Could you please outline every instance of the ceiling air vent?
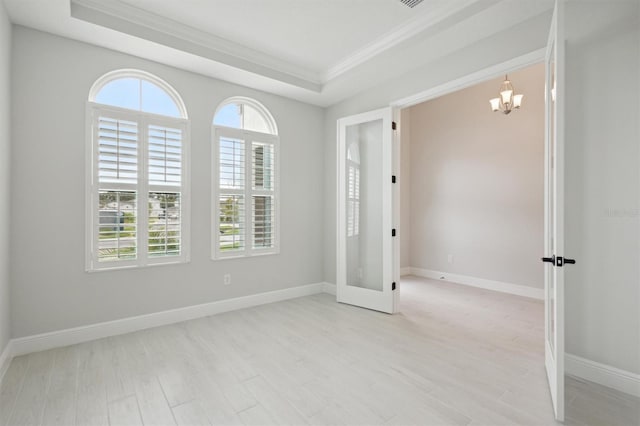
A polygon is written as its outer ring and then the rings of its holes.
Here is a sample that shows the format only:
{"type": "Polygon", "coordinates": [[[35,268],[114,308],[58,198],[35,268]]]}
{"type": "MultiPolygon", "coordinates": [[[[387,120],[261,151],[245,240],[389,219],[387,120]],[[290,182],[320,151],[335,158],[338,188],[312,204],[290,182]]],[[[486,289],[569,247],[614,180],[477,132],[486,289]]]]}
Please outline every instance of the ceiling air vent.
{"type": "Polygon", "coordinates": [[[422,2],[424,0],[400,0],[400,2],[409,7],[412,8],[416,6],[422,2]]]}

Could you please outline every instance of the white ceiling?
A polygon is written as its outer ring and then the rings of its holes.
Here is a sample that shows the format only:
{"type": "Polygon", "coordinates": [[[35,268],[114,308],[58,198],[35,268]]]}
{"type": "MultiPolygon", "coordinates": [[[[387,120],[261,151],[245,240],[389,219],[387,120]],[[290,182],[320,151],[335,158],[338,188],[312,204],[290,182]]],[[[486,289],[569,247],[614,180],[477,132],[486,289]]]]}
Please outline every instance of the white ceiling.
{"type": "Polygon", "coordinates": [[[215,0],[211,1],[195,0],[171,1],[145,0],[120,0],[125,3],[148,12],[169,18],[196,29],[229,40],[314,71],[321,73],[380,37],[413,19],[422,16],[430,10],[438,10],[451,0],[431,0],[412,9],[395,0],[215,0]]]}
{"type": "Polygon", "coordinates": [[[120,51],[181,68],[315,104],[327,106],[452,51],[544,12],[550,8],[551,0],[426,0],[412,9],[395,0],[4,0],[11,19],[15,23],[120,51]],[[454,28],[461,37],[447,37],[448,45],[439,44],[432,52],[424,52],[424,42],[454,28]],[[465,24],[474,29],[473,37],[463,35],[465,24]],[[394,52],[394,63],[383,60],[394,52]]]}

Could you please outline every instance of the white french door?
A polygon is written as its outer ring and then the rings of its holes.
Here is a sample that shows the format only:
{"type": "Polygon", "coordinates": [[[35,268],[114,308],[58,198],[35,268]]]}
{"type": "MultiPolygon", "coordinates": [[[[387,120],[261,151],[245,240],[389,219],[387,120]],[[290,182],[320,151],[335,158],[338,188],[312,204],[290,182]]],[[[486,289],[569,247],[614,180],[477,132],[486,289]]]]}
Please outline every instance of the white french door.
{"type": "Polygon", "coordinates": [[[565,327],[564,274],[565,264],[576,263],[573,259],[564,258],[564,146],[565,71],[564,6],[563,0],[556,0],[548,42],[545,63],[546,70],[545,89],[545,112],[546,116],[545,149],[545,256],[543,260],[545,264],[545,364],[556,420],[564,421],[564,331],[565,327]]]}
{"type": "Polygon", "coordinates": [[[393,228],[393,213],[394,209],[392,175],[394,156],[393,145],[392,114],[391,107],[338,119],[338,146],[337,255],[337,301],[393,314],[397,270],[394,266],[393,238],[396,232],[393,228]]]}

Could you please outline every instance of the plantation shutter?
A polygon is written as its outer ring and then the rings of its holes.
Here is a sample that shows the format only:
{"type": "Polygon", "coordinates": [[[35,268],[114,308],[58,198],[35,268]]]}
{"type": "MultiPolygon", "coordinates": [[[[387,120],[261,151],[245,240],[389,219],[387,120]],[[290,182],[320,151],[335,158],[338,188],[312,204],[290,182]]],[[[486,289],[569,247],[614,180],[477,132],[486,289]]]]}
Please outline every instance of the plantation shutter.
{"type": "Polygon", "coordinates": [[[182,196],[183,154],[183,129],[159,124],[150,124],[147,129],[148,147],[148,241],[148,253],[150,257],[167,256],[177,256],[181,255],[182,239],[182,196]]]}
{"type": "Polygon", "coordinates": [[[98,221],[96,234],[97,240],[97,260],[101,262],[118,260],[133,259],[137,258],[137,195],[139,152],[139,126],[135,121],[121,119],[106,115],[98,115],[94,128],[97,133],[97,146],[98,221]]]}
{"type": "Polygon", "coordinates": [[[275,224],[275,194],[274,190],[275,178],[275,152],[274,145],[270,143],[253,141],[252,146],[252,185],[253,219],[252,223],[253,235],[252,248],[257,249],[271,248],[274,246],[275,224]]]}
{"type": "Polygon", "coordinates": [[[246,247],[246,216],[245,211],[246,201],[245,186],[246,175],[246,143],[244,139],[224,136],[220,136],[218,140],[218,177],[219,183],[218,216],[219,226],[217,238],[218,243],[219,254],[243,252],[246,247]]]}
{"type": "Polygon", "coordinates": [[[149,186],[163,186],[180,187],[182,179],[182,165],[183,133],[181,129],[157,125],[149,125],[148,130],[148,142],[149,152],[148,157],[149,169],[149,186]]]}
{"type": "Polygon", "coordinates": [[[100,116],[98,119],[98,143],[99,147],[98,172],[98,177],[99,183],[110,183],[115,184],[120,183],[137,185],[138,167],[138,124],[132,121],[100,116]]]}
{"type": "Polygon", "coordinates": [[[92,148],[87,150],[86,233],[87,253],[85,258],[87,271],[147,266],[161,264],[184,262],[189,260],[189,185],[188,162],[189,123],[186,110],[178,94],[165,82],[147,73],[131,70],[121,70],[106,74],[93,85],[87,106],[87,132],[92,148]]]}

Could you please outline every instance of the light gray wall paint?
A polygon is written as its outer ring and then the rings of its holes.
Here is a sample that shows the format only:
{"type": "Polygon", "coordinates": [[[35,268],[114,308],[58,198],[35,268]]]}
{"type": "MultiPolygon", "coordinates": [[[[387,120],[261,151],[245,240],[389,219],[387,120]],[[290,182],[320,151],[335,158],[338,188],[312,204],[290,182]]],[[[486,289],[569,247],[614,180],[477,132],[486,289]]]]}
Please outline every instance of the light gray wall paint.
{"type": "MultiPolygon", "coordinates": [[[[324,238],[324,280],[335,284],[336,278],[336,180],[337,151],[336,126],[337,120],[342,117],[387,106],[392,102],[415,94],[502,62],[537,50],[546,46],[551,16],[550,11],[522,23],[507,36],[500,34],[481,40],[434,62],[421,66],[399,78],[372,88],[327,109],[325,115],[325,137],[324,210],[325,231],[324,238]]],[[[455,28],[450,28],[451,36],[455,37],[455,28]]]]}
{"type": "Polygon", "coordinates": [[[10,323],[10,273],[9,269],[10,235],[10,162],[11,138],[10,119],[11,115],[10,92],[11,85],[10,81],[11,57],[11,26],[3,3],[0,1],[0,354],[4,350],[11,336],[10,323]]]}
{"type": "MultiPolygon", "coordinates": [[[[403,237],[410,240],[410,266],[544,289],[542,256],[544,225],[544,64],[540,63],[508,74],[517,92],[524,94],[523,108],[508,115],[491,112],[488,100],[496,96],[504,77],[496,78],[410,108],[410,177],[402,182],[410,181],[411,214],[410,233],[403,233],[403,237]]],[[[407,129],[408,125],[403,121],[402,128],[407,129]]]]}
{"type": "Polygon", "coordinates": [[[640,116],[640,35],[639,2],[598,3],[590,2],[570,2],[567,7],[567,34],[566,197],[566,256],[577,258],[577,264],[566,268],[566,351],[579,356],[640,374],[640,254],[639,242],[640,116]]]}
{"type": "Polygon", "coordinates": [[[12,218],[12,334],[17,337],[165,310],[322,281],[323,275],[323,109],[205,77],[112,51],[21,27],[15,27],[13,42],[13,87],[12,218]],[[192,178],[191,263],[178,265],[93,273],[84,272],[85,240],[85,111],[88,92],[94,81],[108,71],[122,68],[134,68],[151,72],[171,84],[183,97],[191,122],[191,174],[192,178]],[[211,124],[215,109],[222,100],[235,95],[252,97],[263,103],[276,118],[281,138],[281,254],[247,259],[210,261],[211,203],[211,124]],[[223,287],[224,273],[232,273],[232,285],[223,287]]]}
{"type": "MultiPolygon", "coordinates": [[[[638,132],[640,92],[638,88],[638,2],[621,0],[614,2],[569,2],[567,13],[571,32],[567,50],[568,115],[567,120],[567,156],[574,158],[568,162],[566,183],[567,201],[566,248],[568,257],[576,257],[579,263],[571,269],[567,266],[566,289],[566,349],[569,353],[633,372],[639,373],[640,308],[638,202],[639,139],[638,132]]],[[[326,281],[335,282],[336,120],[341,117],[386,106],[391,102],[545,46],[550,22],[550,14],[529,21],[508,34],[489,38],[440,60],[346,100],[327,109],[325,116],[325,253],[324,276],[326,281]]]]}

